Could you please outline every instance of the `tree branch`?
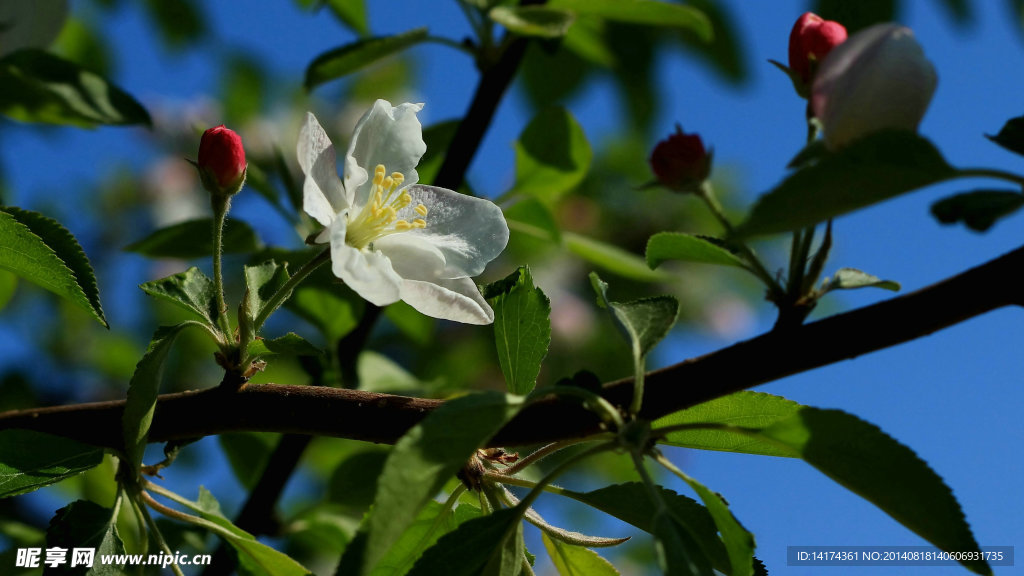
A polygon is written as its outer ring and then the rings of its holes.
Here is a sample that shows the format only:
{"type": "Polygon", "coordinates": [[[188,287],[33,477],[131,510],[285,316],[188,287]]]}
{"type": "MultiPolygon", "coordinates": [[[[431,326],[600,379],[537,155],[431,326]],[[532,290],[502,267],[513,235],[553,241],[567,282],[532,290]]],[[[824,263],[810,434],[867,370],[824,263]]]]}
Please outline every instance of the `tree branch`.
{"type": "MultiPolygon", "coordinates": [[[[1002,307],[1024,304],[1024,294],[1013,280],[1024,266],[1024,247],[1002,257],[915,292],[779,333],[769,333],[648,374],[641,416],[652,419],[728,394],[915,339],[1002,307]]],[[[393,443],[442,401],[332,388],[266,384],[244,386],[235,392],[216,388],[160,396],[150,433],[150,441],[159,442],[245,430],[332,436],[381,443],[393,443]]],[[[51,433],[114,449],[122,448],[121,422],[124,400],[5,412],[0,415],[0,429],[22,428],[51,433]]],[[[599,419],[570,399],[546,399],[528,406],[490,441],[495,446],[517,446],[585,436],[599,430],[599,419]]],[[[600,395],[622,407],[630,401],[633,380],[627,378],[605,384],[600,395]]]]}

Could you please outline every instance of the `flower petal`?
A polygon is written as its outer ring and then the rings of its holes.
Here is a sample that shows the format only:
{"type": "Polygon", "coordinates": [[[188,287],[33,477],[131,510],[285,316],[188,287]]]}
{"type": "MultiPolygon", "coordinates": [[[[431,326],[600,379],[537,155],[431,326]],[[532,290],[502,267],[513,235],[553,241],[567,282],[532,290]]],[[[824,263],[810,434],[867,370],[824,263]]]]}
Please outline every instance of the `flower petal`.
{"type": "Polygon", "coordinates": [[[494,312],[483,298],[474,282],[469,278],[460,278],[440,280],[433,282],[405,279],[402,284],[401,298],[415,309],[428,316],[470,324],[482,325],[494,323],[494,312]]]}
{"type": "Polygon", "coordinates": [[[413,198],[411,205],[399,213],[399,217],[411,219],[421,217],[412,212],[419,203],[428,208],[428,213],[424,218],[427,223],[425,228],[414,230],[403,234],[431,244],[440,250],[444,256],[447,266],[443,278],[453,278],[479,275],[490,261],[497,257],[506,247],[509,237],[509,230],[501,209],[490,201],[431,186],[415,185],[405,189],[413,198]]]}
{"type": "Polygon", "coordinates": [[[424,105],[407,103],[394,107],[386,100],[378,100],[357,124],[345,160],[345,189],[353,205],[359,208],[366,204],[373,181],[367,179],[367,172],[372,173],[377,165],[385,165],[388,174],[395,172],[403,173],[405,184],[415,183],[419,178],[415,168],[426,149],[422,136],[422,127],[416,115],[424,105]]]}
{"type": "Polygon", "coordinates": [[[305,176],[303,187],[303,209],[324,226],[330,226],[338,213],[349,207],[341,182],[337,174],[336,157],[334,147],[318,121],[312,113],[307,113],[306,121],[300,132],[297,147],[298,162],[305,176]]]}
{"type": "Polygon", "coordinates": [[[346,218],[339,218],[330,226],[330,243],[332,266],[332,272],[362,297],[376,306],[383,306],[399,301],[402,279],[394,270],[389,259],[380,252],[362,251],[346,244],[345,239],[347,224],[346,218]]]}
{"type": "Polygon", "coordinates": [[[441,277],[446,267],[445,256],[438,248],[407,233],[401,233],[383,237],[373,242],[373,248],[380,251],[390,259],[393,268],[398,275],[405,279],[432,281],[441,277]]]}

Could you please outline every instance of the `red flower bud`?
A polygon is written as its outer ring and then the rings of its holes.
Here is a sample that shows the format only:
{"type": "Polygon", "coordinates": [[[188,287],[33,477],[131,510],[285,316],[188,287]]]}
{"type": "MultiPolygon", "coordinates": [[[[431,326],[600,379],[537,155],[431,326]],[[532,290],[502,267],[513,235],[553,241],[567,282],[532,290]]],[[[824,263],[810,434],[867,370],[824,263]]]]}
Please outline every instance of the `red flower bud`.
{"type": "Polygon", "coordinates": [[[659,183],[673,190],[683,192],[695,190],[710,175],[711,163],[711,155],[707,152],[699,134],[685,134],[678,124],[676,132],[656,145],[649,159],[651,167],[659,183]]]}
{"type": "Polygon", "coordinates": [[[805,85],[810,83],[816,63],[820,63],[833,48],[847,40],[847,32],[844,26],[838,22],[825,20],[815,14],[808,12],[798,18],[791,32],[789,43],[789,68],[799,76],[805,85]]]}
{"type": "Polygon", "coordinates": [[[233,195],[240,190],[245,179],[247,165],[243,145],[238,134],[222,125],[204,131],[202,136],[199,149],[197,165],[204,185],[211,193],[233,195]]]}

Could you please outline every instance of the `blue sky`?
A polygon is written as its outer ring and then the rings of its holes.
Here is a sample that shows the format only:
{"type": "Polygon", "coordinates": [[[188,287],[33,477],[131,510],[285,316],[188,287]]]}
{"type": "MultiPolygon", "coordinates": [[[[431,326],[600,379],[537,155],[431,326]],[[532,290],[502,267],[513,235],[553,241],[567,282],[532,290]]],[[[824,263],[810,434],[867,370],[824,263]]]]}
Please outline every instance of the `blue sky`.
{"type": "MultiPolygon", "coordinates": [[[[1019,490],[1024,474],[1019,444],[1023,436],[1020,344],[1023,335],[1018,311],[1007,308],[926,338],[760,387],[809,405],[847,410],[875,424],[918,452],[953,487],[982,546],[1024,544],[1024,494],[1019,490]]],[[[715,147],[717,166],[729,168],[750,202],[784,177],[784,166],[803,143],[803,102],[795,97],[787,79],[765,61],[769,58],[785,61],[789,27],[806,8],[805,1],[746,2],[730,0],[751,72],[750,82],[734,89],[687,55],[669,54],[657,62],[666,108],[658,124],[667,135],[677,121],[715,147]]],[[[1006,119],[1023,114],[1024,76],[1021,72],[1024,36],[1003,2],[973,2],[974,22],[957,28],[935,2],[906,1],[901,21],[912,27],[939,74],[938,91],[921,128],[954,165],[1024,171],[1024,160],[989,143],[981,134],[997,132],[1006,119]]],[[[917,545],[925,542],[872,506],[799,461],[740,455],[675,451],[671,454],[694,476],[726,496],[739,519],[758,536],[758,553],[773,573],[818,574],[822,569],[785,567],[786,545],[917,545]]],[[[947,195],[985,185],[985,181],[959,181],[914,193],[836,220],[834,253],[826,273],[847,265],[902,282],[904,292],[925,286],[1018,247],[1023,216],[1008,217],[985,235],[937,224],[927,211],[932,202],[947,195]]],[[[68,180],[94,181],[109,165],[150,161],[157,153],[139,146],[140,135],[132,129],[63,130],[47,133],[5,124],[1,153],[16,205],[55,201],[68,180]],[[62,170],[47,170],[54,160],[58,159],[62,170]]],[[[259,57],[297,82],[311,57],[352,38],[326,15],[302,15],[285,1],[205,3],[222,44],[207,44],[212,52],[264,38],[259,57]]],[[[117,47],[118,82],[148,105],[167,100],[181,102],[215,94],[219,82],[201,54],[171,55],[144,37],[149,26],[136,10],[122,10],[102,24],[117,47]]],[[[477,80],[470,59],[445,47],[428,45],[416,48],[425,124],[463,114],[477,80]]],[[[515,93],[503,105],[470,174],[477,188],[492,195],[509,187],[513,174],[511,144],[527,120],[525,105],[515,93]]],[[[434,33],[459,38],[468,30],[454,2],[370,1],[372,30],[382,34],[398,32],[426,23],[434,33]]],[[[600,82],[568,104],[594,143],[613,134],[621,120],[608,87],[600,82]]],[[[729,344],[712,336],[690,334],[673,339],[659,350],[659,363],[675,362],[729,344]]],[[[850,308],[887,298],[888,292],[845,293],[834,308],[850,308]]],[[[901,574],[963,574],[962,568],[901,568],[901,574]]],[[[769,327],[771,314],[765,305],[747,338],[769,327]]],[[[874,574],[878,569],[843,569],[842,574],[874,574]]],[[[130,313],[112,304],[111,317],[130,313]]]]}

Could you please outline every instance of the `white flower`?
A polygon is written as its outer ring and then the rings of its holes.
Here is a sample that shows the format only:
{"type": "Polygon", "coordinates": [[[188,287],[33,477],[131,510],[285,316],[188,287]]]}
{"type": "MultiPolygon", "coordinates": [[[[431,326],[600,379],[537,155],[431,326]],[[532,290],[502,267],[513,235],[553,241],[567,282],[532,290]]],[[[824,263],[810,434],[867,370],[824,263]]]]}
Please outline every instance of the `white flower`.
{"type": "Polygon", "coordinates": [[[857,33],[831,51],[818,68],[812,90],[811,102],[815,115],[821,120],[826,144],[833,150],[870,133],[887,129],[916,130],[928,107],[937,85],[936,73],[910,29],[896,24],[889,23],[874,25],[857,33]]]}
{"type": "Polygon", "coordinates": [[[472,324],[489,324],[495,316],[470,277],[478,275],[505,248],[510,234],[501,209],[489,201],[437,187],[417,184],[416,166],[426,149],[417,115],[423,104],[403,104],[395,107],[383,100],[377,100],[356,126],[344,163],[344,180],[338,179],[334,147],[312,112],[308,114],[297,145],[298,161],[305,175],[303,209],[325,227],[315,241],[330,244],[333,273],[369,302],[382,307],[402,299],[425,315],[472,324]]]}

